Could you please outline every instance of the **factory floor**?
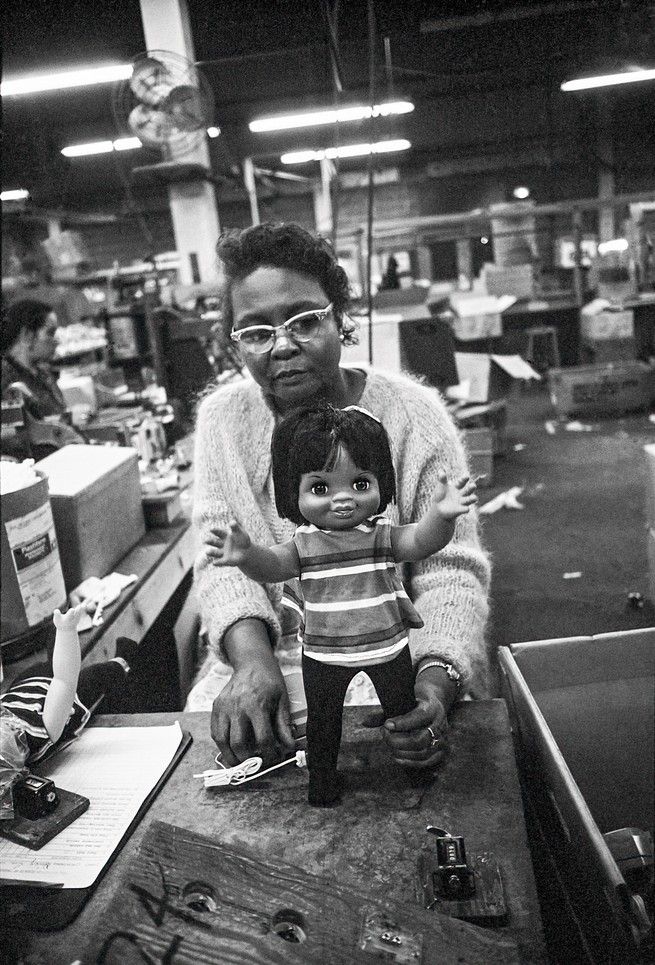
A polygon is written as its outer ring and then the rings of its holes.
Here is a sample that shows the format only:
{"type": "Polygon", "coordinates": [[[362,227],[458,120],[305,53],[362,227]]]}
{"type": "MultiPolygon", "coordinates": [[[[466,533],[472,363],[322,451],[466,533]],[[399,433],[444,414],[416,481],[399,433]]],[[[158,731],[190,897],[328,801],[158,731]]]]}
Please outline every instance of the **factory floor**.
{"type": "Polygon", "coordinates": [[[489,640],[492,648],[517,642],[598,633],[655,626],[655,600],[649,599],[646,518],[647,465],[643,445],[655,442],[655,425],[646,410],[618,417],[582,417],[566,421],[558,420],[545,381],[516,385],[508,400],[507,453],[494,459],[492,486],[478,490],[481,505],[500,493],[519,486],[518,502],[523,509],[503,508],[491,515],[481,515],[483,540],[493,564],[489,640]]]}
{"type": "MultiPolygon", "coordinates": [[[[483,541],[493,560],[489,640],[492,650],[516,642],[655,627],[655,600],[649,597],[646,516],[647,464],[643,446],[655,442],[655,425],[646,410],[616,418],[607,417],[560,421],[554,411],[545,382],[517,387],[508,400],[508,435],[506,455],[494,458],[493,486],[479,490],[480,505],[517,486],[520,509],[503,508],[490,515],[481,514],[483,541]]],[[[540,827],[526,798],[525,813],[550,965],[576,965],[588,962],[540,827]]]]}

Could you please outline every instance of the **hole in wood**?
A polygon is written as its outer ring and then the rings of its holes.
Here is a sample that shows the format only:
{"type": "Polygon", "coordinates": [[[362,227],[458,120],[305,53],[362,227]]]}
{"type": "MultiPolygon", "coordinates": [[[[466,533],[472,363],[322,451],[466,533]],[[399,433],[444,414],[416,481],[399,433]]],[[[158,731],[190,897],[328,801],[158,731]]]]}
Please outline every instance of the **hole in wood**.
{"type": "Polygon", "coordinates": [[[201,913],[216,912],[217,906],[213,890],[210,886],[202,882],[194,881],[186,885],[182,892],[182,899],[186,906],[197,912],[201,913]]]}
{"type": "Polygon", "coordinates": [[[290,943],[300,944],[305,942],[307,938],[305,921],[301,914],[291,909],[285,909],[276,913],[273,919],[272,927],[272,931],[284,940],[290,943]]]}

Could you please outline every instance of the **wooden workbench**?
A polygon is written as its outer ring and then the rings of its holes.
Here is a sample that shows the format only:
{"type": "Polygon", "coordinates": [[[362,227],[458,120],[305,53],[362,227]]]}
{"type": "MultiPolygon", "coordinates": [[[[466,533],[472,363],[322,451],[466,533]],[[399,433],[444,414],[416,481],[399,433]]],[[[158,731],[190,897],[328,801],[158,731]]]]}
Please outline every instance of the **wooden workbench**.
{"type": "Polygon", "coordinates": [[[267,861],[281,860],[365,893],[374,901],[391,900],[418,903],[416,867],[421,848],[434,848],[434,838],[424,831],[432,823],[465,838],[469,852],[493,851],[501,867],[508,910],[508,921],[493,931],[516,942],[520,963],[547,965],[536,890],[526,836],[518,778],[505,703],[500,700],[459,703],[452,712],[451,753],[429,786],[411,786],[400,769],[390,764],[377,730],[362,728],[359,721],[368,708],[347,708],[340,764],[348,783],[341,806],[331,809],[310,808],[306,801],[306,772],[291,766],[242,787],[207,789],[192,775],[213,766],[214,746],[209,735],[208,713],[98,717],[95,723],[112,726],[166,724],[176,719],[193,735],[193,743],[75,920],[60,932],[8,928],[2,940],[10,962],[29,961],[31,965],[68,965],[78,959],[86,965],[84,950],[106,923],[105,913],[111,899],[125,886],[122,878],[149,825],[157,819],[210,837],[220,844],[252,848],[267,861]]]}

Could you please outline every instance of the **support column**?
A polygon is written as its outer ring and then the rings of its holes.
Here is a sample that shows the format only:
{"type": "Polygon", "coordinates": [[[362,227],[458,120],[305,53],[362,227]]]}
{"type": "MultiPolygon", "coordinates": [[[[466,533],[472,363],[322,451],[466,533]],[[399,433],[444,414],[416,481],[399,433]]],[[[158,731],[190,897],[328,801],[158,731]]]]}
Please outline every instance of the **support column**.
{"type": "MultiPolygon", "coordinates": [[[[606,96],[601,92],[598,96],[597,116],[598,120],[597,135],[597,151],[599,159],[598,178],[598,193],[599,199],[613,199],[615,193],[614,160],[612,129],[611,106],[606,96]]],[[[599,222],[598,227],[599,239],[600,243],[610,241],[616,237],[616,227],[615,210],[612,205],[599,209],[599,222]]]]}
{"type": "MultiPolygon", "coordinates": [[[[182,284],[213,280],[217,275],[215,249],[220,229],[214,185],[206,180],[198,180],[169,184],[168,193],[176,246],[180,259],[179,279],[182,284]]],[[[195,55],[186,0],[139,0],[147,50],[171,51],[194,63],[195,55]]],[[[210,172],[211,166],[206,134],[191,151],[186,150],[178,159],[187,163],[200,164],[210,172]]],[[[173,150],[173,160],[177,159],[173,150]]]]}

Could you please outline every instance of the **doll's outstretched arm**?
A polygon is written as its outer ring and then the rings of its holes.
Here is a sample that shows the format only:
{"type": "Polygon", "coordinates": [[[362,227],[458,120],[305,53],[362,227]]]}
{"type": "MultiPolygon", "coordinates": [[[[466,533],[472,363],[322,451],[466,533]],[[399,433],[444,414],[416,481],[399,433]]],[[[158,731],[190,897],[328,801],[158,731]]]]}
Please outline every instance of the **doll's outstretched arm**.
{"type": "Polygon", "coordinates": [[[449,482],[445,472],[439,471],[438,484],[429,509],[417,523],[392,528],[392,547],[397,561],[412,561],[424,559],[442,549],[452,538],[457,517],[468,513],[471,507],[477,503],[476,484],[467,474],[453,482],[449,482]]]}
{"type": "Polygon", "coordinates": [[[238,566],[245,575],[257,582],[283,582],[299,575],[299,563],[297,551],[292,541],[267,547],[253,542],[237,520],[231,520],[227,529],[215,528],[211,530],[205,541],[205,549],[207,556],[215,566],[238,566]]]}
{"type": "Polygon", "coordinates": [[[53,621],[56,628],[56,634],[52,660],[53,670],[52,681],[45,699],[43,711],[43,723],[50,739],[55,743],[60,737],[72,709],[79,677],[81,662],[80,644],[77,628],[84,611],[83,603],[62,614],[58,609],[54,611],[53,621]]]}

